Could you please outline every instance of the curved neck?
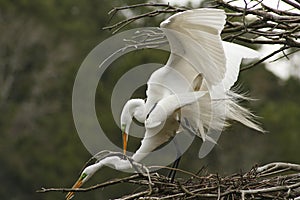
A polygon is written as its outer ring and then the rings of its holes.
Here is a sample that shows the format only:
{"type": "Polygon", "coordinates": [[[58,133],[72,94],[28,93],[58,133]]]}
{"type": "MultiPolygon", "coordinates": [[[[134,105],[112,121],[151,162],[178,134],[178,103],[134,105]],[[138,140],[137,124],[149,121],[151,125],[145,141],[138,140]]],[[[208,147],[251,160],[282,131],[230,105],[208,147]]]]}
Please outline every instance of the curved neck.
{"type": "MultiPolygon", "coordinates": [[[[112,157],[108,157],[98,162],[101,164],[99,164],[100,168],[104,165],[108,165],[113,167],[114,168],[118,170],[124,170],[129,169],[131,168],[131,164],[128,160],[124,160],[117,156],[110,156],[112,157]]],[[[97,162],[95,165],[98,164],[97,162]]]]}
{"type": "Polygon", "coordinates": [[[121,120],[120,118],[121,124],[122,125],[126,125],[126,129],[128,129],[127,132],[129,129],[129,127],[132,121],[132,118],[135,117],[139,122],[144,123],[146,116],[145,107],[145,103],[143,99],[132,99],[128,101],[127,102],[124,106],[121,115],[121,120]]]}

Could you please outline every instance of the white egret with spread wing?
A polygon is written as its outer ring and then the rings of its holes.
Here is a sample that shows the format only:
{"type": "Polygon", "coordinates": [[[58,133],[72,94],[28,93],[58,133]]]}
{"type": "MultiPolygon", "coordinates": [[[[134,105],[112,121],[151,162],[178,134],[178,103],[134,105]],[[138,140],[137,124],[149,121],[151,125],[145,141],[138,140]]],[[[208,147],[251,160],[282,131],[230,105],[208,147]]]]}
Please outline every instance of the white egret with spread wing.
{"type": "MultiPolygon", "coordinates": [[[[253,115],[246,109],[237,104],[236,100],[242,96],[237,94],[230,90],[236,81],[238,77],[240,65],[242,58],[254,58],[258,56],[257,52],[248,48],[235,44],[222,41],[220,34],[224,26],[226,16],[224,10],[204,8],[186,11],[175,14],[164,21],[160,25],[169,42],[171,50],[170,56],[166,65],[153,73],[147,82],[146,101],[139,99],[133,99],[128,101],[124,107],[121,116],[121,127],[123,134],[123,141],[124,155],[126,151],[128,136],[133,118],[145,124],[146,131],[139,148],[132,157],[134,161],[138,162],[158,147],[168,141],[183,129],[188,129],[192,132],[205,140],[215,141],[206,134],[208,129],[221,130],[226,126],[225,119],[238,121],[245,125],[259,131],[263,131],[253,120],[253,115]]],[[[124,169],[132,167],[130,162],[119,157],[108,157],[84,169],[79,179],[72,188],[78,188],[85,182],[98,170],[104,165],[111,165],[117,169],[124,169]]],[[[71,191],[66,198],[69,199],[74,195],[71,191]]]]}

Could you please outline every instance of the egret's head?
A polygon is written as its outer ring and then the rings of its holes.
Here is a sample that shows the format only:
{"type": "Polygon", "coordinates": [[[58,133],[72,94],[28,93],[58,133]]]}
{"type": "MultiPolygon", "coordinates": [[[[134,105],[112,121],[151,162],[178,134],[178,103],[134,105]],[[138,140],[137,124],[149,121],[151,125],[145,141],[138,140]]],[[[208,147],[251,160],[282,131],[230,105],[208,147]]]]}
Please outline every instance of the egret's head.
{"type": "Polygon", "coordinates": [[[127,145],[128,139],[129,130],[132,123],[132,121],[134,117],[138,119],[139,121],[143,121],[145,117],[144,116],[144,103],[145,103],[143,99],[131,99],[125,104],[121,113],[121,117],[120,118],[122,134],[123,144],[123,153],[126,154],[127,145]]]}
{"type": "Polygon", "coordinates": [[[120,119],[122,135],[123,145],[123,153],[126,154],[127,145],[128,139],[129,129],[132,122],[133,113],[131,112],[132,108],[132,104],[129,100],[124,106],[122,111],[120,119]]]}
{"type": "MultiPolygon", "coordinates": [[[[101,166],[100,166],[96,164],[92,165],[91,165],[85,168],[81,174],[79,178],[73,186],[72,189],[80,188],[86,181],[90,179],[93,175],[101,166]]],[[[73,198],[74,194],[74,192],[69,192],[66,196],[66,200],[69,200],[73,198]]]]}

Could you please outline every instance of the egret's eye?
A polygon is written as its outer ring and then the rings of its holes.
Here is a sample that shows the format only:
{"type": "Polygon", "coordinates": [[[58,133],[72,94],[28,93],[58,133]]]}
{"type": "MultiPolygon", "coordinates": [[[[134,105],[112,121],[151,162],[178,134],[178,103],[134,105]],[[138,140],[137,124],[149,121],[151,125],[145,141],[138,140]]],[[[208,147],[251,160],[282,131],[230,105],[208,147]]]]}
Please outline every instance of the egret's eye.
{"type": "Polygon", "coordinates": [[[87,174],[85,173],[84,172],[81,176],[81,180],[82,180],[87,177],[87,174]]]}

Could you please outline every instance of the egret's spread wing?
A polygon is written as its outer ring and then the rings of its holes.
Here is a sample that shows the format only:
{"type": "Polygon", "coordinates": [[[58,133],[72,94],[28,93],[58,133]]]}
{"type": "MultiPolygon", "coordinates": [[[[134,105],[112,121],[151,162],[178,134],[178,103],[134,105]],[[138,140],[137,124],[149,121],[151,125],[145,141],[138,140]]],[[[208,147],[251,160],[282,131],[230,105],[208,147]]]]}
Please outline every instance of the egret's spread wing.
{"type": "Polygon", "coordinates": [[[258,52],[252,49],[233,43],[231,43],[223,41],[223,46],[226,58],[226,71],[224,79],[222,81],[225,91],[228,91],[234,84],[237,81],[240,69],[240,65],[243,58],[257,58],[261,55],[258,52]]]}
{"type": "Polygon", "coordinates": [[[208,92],[205,91],[199,91],[195,92],[191,92],[187,93],[170,95],[160,100],[155,107],[148,117],[145,122],[145,127],[148,128],[152,128],[156,127],[165,122],[167,118],[173,114],[178,109],[182,107],[193,103],[196,102],[203,96],[208,92]]]}
{"type": "Polygon", "coordinates": [[[175,14],[164,21],[160,25],[167,37],[171,48],[171,54],[169,59],[167,65],[177,68],[183,71],[191,72],[190,69],[181,69],[184,68],[193,68],[196,74],[202,73],[208,84],[213,85],[219,83],[224,78],[226,69],[226,61],[221,39],[220,33],[224,26],[226,16],[223,10],[206,8],[204,9],[199,9],[191,10],[175,14]]]}
{"type": "Polygon", "coordinates": [[[259,52],[258,52],[254,50],[234,43],[231,43],[223,41],[223,45],[226,57],[226,71],[224,79],[219,83],[215,85],[212,86],[211,91],[211,95],[213,99],[227,99],[226,94],[234,84],[237,81],[240,69],[240,66],[243,58],[251,58],[249,59],[257,58],[260,56],[259,52]]]}

